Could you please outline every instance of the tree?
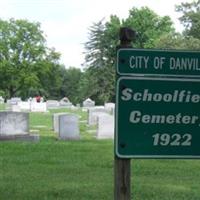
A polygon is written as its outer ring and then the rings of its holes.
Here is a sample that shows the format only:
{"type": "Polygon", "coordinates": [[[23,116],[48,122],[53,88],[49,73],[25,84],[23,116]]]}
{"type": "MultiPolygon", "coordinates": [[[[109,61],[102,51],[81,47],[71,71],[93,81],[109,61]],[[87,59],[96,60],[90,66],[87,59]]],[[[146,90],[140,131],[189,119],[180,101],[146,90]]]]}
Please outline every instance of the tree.
{"type": "Polygon", "coordinates": [[[90,28],[90,34],[89,41],[85,44],[86,52],[86,56],[87,72],[90,76],[90,84],[92,84],[92,90],[89,90],[86,96],[92,98],[97,104],[101,104],[105,102],[113,100],[114,91],[115,69],[114,65],[116,52],[116,47],[119,42],[118,39],[118,33],[121,23],[117,16],[111,16],[110,21],[105,23],[101,20],[100,22],[94,24],[90,28]]]}
{"type": "Polygon", "coordinates": [[[177,5],[176,7],[176,11],[182,13],[182,15],[179,19],[184,26],[185,28],[184,34],[187,36],[190,36],[195,38],[200,39],[200,0],[196,0],[198,1],[194,1],[191,3],[181,3],[181,5],[177,5]]]}
{"type": "Polygon", "coordinates": [[[134,42],[133,46],[137,48],[155,48],[155,44],[158,39],[164,35],[173,32],[173,34],[175,29],[174,29],[172,21],[169,16],[160,17],[159,15],[158,15],[153,11],[146,7],[142,7],[141,9],[136,8],[132,8],[129,12],[129,14],[128,18],[124,21],[123,25],[134,29],[137,33],[137,37],[135,41],[134,42]]]}
{"type": "Polygon", "coordinates": [[[8,21],[0,20],[0,89],[5,91],[7,95],[7,98],[17,95],[19,95],[25,98],[29,93],[30,88],[34,89],[39,90],[43,89],[42,80],[48,73],[51,73],[52,67],[58,60],[60,56],[53,57],[56,53],[51,49],[47,48],[45,39],[39,23],[33,23],[26,20],[17,20],[11,19],[8,21]]]}
{"type": "Polygon", "coordinates": [[[94,94],[93,90],[95,90],[96,86],[95,84],[94,86],[94,80],[92,80],[93,78],[94,77],[90,74],[89,69],[83,72],[82,73],[81,77],[79,81],[78,92],[79,102],[81,103],[86,99],[90,97],[91,99],[92,97],[93,92],[94,94]]]}
{"type": "Polygon", "coordinates": [[[196,38],[192,37],[186,37],[183,35],[179,33],[174,33],[176,34],[169,34],[163,35],[158,41],[157,39],[156,46],[157,48],[168,49],[183,49],[196,50],[200,50],[200,40],[196,38]]]}
{"type": "Polygon", "coordinates": [[[65,69],[65,73],[63,70],[63,76],[62,85],[60,89],[60,90],[62,97],[68,97],[71,102],[75,104],[80,103],[80,95],[78,89],[79,91],[79,83],[81,79],[82,73],[80,69],[72,67],[65,69]]]}
{"type": "Polygon", "coordinates": [[[156,40],[155,44],[156,48],[165,49],[181,49],[182,47],[181,45],[184,39],[182,35],[179,33],[171,33],[163,35],[158,39],[160,40],[156,40]]]}
{"type": "Polygon", "coordinates": [[[134,8],[130,10],[129,17],[121,22],[117,16],[111,16],[109,21],[106,22],[102,21],[95,23],[90,27],[89,38],[88,42],[85,44],[86,54],[86,69],[87,73],[91,76],[89,84],[92,84],[92,89],[88,91],[87,96],[91,97],[94,100],[99,104],[101,104],[107,101],[113,101],[115,94],[114,88],[115,76],[115,70],[116,48],[119,43],[119,30],[121,26],[127,26],[134,29],[138,32],[138,37],[133,47],[144,48],[154,48],[156,45],[158,40],[164,35],[168,33],[174,32],[173,24],[169,17],[161,17],[156,14],[151,10],[147,8],[143,8],[139,9],[134,8]]]}
{"type": "Polygon", "coordinates": [[[59,63],[60,54],[58,53],[53,49],[46,49],[48,50],[47,55],[48,55],[46,59],[41,62],[40,65],[37,66],[40,68],[45,68],[42,70],[38,70],[38,75],[40,82],[39,88],[38,86],[36,89],[36,91],[40,91],[40,95],[44,96],[48,98],[55,99],[60,99],[62,96],[60,90],[61,86],[62,88],[63,78],[63,74],[65,74],[65,66],[60,64],[59,63]]]}
{"type": "Polygon", "coordinates": [[[157,41],[156,46],[160,48],[181,49],[200,50],[200,0],[189,3],[181,3],[181,5],[177,5],[176,7],[176,11],[182,13],[182,15],[179,19],[182,24],[184,25],[185,29],[182,34],[178,33],[175,33],[171,34],[171,33],[164,35],[158,40],[157,41]]]}

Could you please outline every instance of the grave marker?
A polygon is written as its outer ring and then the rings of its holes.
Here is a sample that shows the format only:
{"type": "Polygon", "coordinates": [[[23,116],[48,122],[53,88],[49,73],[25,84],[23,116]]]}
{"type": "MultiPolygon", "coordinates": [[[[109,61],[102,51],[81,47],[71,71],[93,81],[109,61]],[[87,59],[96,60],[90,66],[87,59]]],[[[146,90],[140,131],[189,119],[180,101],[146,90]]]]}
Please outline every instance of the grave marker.
{"type": "Polygon", "coordinates": [[[113,115],[105,114],[103,115],[101,115],[97,117],[97,139],[113,139],[114,137],[114,117],[113,115]]]}
{"type": "Polygon", "coordinates": [[[64,140],[78,140],[80,139],[79,126],[78,120],[78,116],[71,114],[63,114],[65,115],[60,115],[58,119],[59,119],[59,139],[64,140]]]}

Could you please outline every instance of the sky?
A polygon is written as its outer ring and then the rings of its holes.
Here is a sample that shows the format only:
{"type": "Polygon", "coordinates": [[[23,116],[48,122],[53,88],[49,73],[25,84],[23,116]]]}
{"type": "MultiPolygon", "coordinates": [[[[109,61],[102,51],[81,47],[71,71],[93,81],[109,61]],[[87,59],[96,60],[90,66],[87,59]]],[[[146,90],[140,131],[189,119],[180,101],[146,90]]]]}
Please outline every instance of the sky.
{"type": "Polygon", "coordinates": [[[110,15],[116,15],[121,19],[128,18],[129,10],[134,7],[140,8],[143,6],[147,6],[161,16],[167,15],[171,17],[175,24],[175,28],[179,31],[183,29],[178,20],[180,14],[175,12],[175,5],[179,4],[182,2],[192,2],[192,0],[120,0],[0,0],[0,18],[6,20],[10,18],[21,19],[26,19],[32,22],[40,22],[41,26],[41,29],[46,37],[48,47],[54,47],[57,51],[61,53],[61,63],[67,67],[65,68],[72,67],[83,68],[84,58],[84,43],[88,41],[89,28],[92,24],[101,20],[102,19],[109,20],[110,15]]]}

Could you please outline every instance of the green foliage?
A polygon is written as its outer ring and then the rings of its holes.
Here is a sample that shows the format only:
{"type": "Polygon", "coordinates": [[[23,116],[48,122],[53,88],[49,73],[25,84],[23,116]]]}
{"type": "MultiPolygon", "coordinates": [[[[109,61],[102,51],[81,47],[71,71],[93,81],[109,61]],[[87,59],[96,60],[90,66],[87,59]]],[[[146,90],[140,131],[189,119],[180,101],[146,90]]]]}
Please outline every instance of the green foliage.
{"type": "MultiPolygon", "coordinates": [[[[145,7],[146,8],[137,9],[135,8],[131,9],[128,18],[122,21],[116,16],[111,16],[109,21],[106,22],[102,21],[95,23],[90,27],[89,38],[88,42],[85,44],[86,54],[86,62],[87,66],[86,71],[91,77],[88,83],[93,87],[86,87],[85,94],[99,104],[110,101],[114,101],[115,91],[114,93],[115,71],[116,48],[119,44],[119,30],[121,26],[127,26],[136,30],[138,34],[138,37],[134,44],[135,47],[142,48],[153,48],[157,45],[157,40],[167,33],[174,33],[174,29],[170,18],[166,16],[165,17],[161,17],[156,14],[150,9],[145,7]]],[[[87,80],[83,83],[87,83],[87,80]]]]}
{"type": "Polygon", "coordinates": [[[5,92],[2,90],[0,90],[0,96],[5,97],[5,92]]]}
{"type": "Polygon", "coordinates": [[[92,96],[92,94],[93,94],[96,87],[94,84],[93,76],[90,73],[88,69],[87,71],[83,72],[80,80],[79,83],[78,91],[79,101],[81,103],[86,99],[92,96]]]}
{"type": "Polygon", "coordinates": [[[29,87],[32,85],[37,85],[38,81],[37,75],[35,71],[35,64],[38,59],[41,59],[41,53],[44,54],[44,49],[43,44],[45,40],[44,39],[40,31],[38,31],[39,27],[39,24],[34,24],[29,22],[25,20],[17,20],[11,19],[10,21],[6,21],[0,20],[0,56],[1,60],[0,65],[0,74],[2,74],[1,80],[3,88],[7,90],[9,96],[14,96],[19,89],[24,89],[29,87]]]}
{"type": "Polygon", "coordinates": [[[22,98],[26,98],[29,93],[30,88],[37,90],[44,89],[44,85],[43,83],[45,79],[49,79],[49,75],[51,75],[56,64],[58,69],[59,67],[58,62],[59,54],[52,50],[47,48],[44,36],[39,23],[33,23],[26,20],[17,20],[11,19],[8,21],[0,20],[0,89],[5,91],[7,98],[18,95],[22,97],[22,98]]]}
{"type": "Polygon", "coordinates": [[[129,15],[127,19],[125,20],[124,21],[123,25],[132,28],[137,31],[138,36],[137,37],[136,41],[134,42],[133,46],[137,48],[155,48],[155,41],[159,39],[159,38],[167,33],[175,32],[174,31],[173,24],[171,19],[167,16],[161,17],[147,7],[142,7],[141,9],[133,8],[129,11],[129,15]]]}
{"type": "Polygon", "coordinates": [[[185,36],[178,33],[174,34],[169,34],[163,35],[160,39],[156,41],[156,46],[157,48],[168,49],[183,49],[196,50],[200,50],[200,40],[196,38],[192,37],[185,37],[185,36]]]}
{"type": "Polygon", "coordinates": [[[200,39],[200,0],[197,0],[190,3],[181,3],[181,5],[176,6],[176,11],[182,13],[182,15],[180,18],[181,23],[184,25],[185,29],[184,34],[188,36],[191,36],[195,38],[200,39]]]}
{"type": "Polygon", "coordinates": [[[111,16],[109,21],[105,23],[102,21],[93,24],[90,28],[90,34],[89,41],[85,44],[86,52],[87,76],[90,76],[90,85],[92,85],[92,89],[88,87],[88,91],[86,91],[86,96],[92,98],[98,104],[103,104],[104,102],[113,101],[114,92],[115,70],[115,65],[114,67],[116,52],[116,47],[119,43],[118,36],[119,29],[121,25],[120,19],[116,16],[111,16]]]}
{"type": "Polygon", "coordinates": [[[114,70],[111,69],[113,68],[110,68],[102,66],[101,68],[94,68],[96,69],[90,68],[88,71],[88,75],[90,76],[89,80],[90,80],[88,88],[87,86],[86,97],[90,97],[91,99],[95,100],[96,104],[102,105],[105,102],[111,101],[111,98],[114,92],[114,80],[115,74],[114,70]]]}
{"type": "Polygon", "coordinates": [[[181,5],[177,5],[176,7],[176,11],[181,13],[183,15],[179,18],[180,22],[184,25],[185,29],[182,34],[174,33],[169,33],[165,35],[163,35],[160,39],[156,41],[156,47],[163,48],[178,49],[199,50],[200,50],[200,1],[198,0],[199,1],[194,1],[191,3],[181,3],[181,5]]]}
{"type": "Polygon", "coordinates": [[[60,99],[66,95],[74,104],[80,103],[87,98],[91,98],[98,104],[102,104],[109,101],[114,101],[115,97],[115,70],[116,48],[119,44],[119,29],[123,26],[129,27],[137,31],[137,37],[133,43],[133,47],[139,48],[185,49],[200,50],[200,0],[197,0],[191,3],[183,3],[176,7],[177,12],[182,13],[181,21],[185,27],[184,34],[176,33],[171,20],[168,16],[161,17],[147,7],[143,7],[139,9],[134,7],[129,10],[129,15],[126,19],[120,20],[118,16],[111,16],[109,20],[102,20],[92,25],[89,30],[89,36],[88,40],[85,44],[85,71],[81,73],[80,69],[72,68],[67,69],[59,63],[60,54],[53,49],[48,48],[46,42],[45,38],[39,23],[33,23],[26,20],[16,20],[12,19],[5,21],[0,19],[0,90],[5,98],[9,98],[13,96],[19,96],[24,99],[30,96],[40,95],[50,99],[60,99]]]}
{"type": "Polygon", "coordinates": [[[181,47],[180,48],[182,41],[183,43],[183,39],[184,39],[182,35],[178,33],[168,33],[170,34],[165,34],[161,36],[158,40],[155,41],[155,45],[157,48],[164,49],[180,49],[181,47]]]}
{"type": "Polygon", "coordinates": [[[63,78],[61,88],[60,87],[62,97],[68,97],[71,102],[75,104],[80,103],[80,97],[79,90],[79,86],[82,74],[81,70],[77,68],[71,67],[63,71],[63,78]]]}
{"type": "Polygon", "coordinates": [[[45,69],[47,70],[40,70],[38,71],[38,75],[40,78],[40,87],[36,89],[38,90],[36,91],[41,91],[39,94],[43,96],[43,95],[47,97],[45,98],[57,99],[61,98],[60,89],[62,85],[63,79],[63,73],[65,73],[65,68],[64,66],[59,64],[58,61],[60,57],[60,54],[54,51],[56,50],[52,49],[48,49],[48,58],[43,62],[39,64],[41,64],[40,67],[45,69]]]}

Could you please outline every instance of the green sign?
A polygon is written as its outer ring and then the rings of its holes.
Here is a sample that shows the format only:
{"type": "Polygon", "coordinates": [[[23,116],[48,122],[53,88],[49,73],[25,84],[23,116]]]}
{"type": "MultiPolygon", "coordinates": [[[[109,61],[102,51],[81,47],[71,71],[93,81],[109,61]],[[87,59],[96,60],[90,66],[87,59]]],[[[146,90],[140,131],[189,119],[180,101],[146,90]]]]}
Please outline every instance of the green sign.
{"type": "Polygon", "coordinates": [[[161,50],[149,49],[151,50],[143,49],[120,49],[117,54],[117,73],[121,75],[153,75],[170,76],[174,76],[176,77],[181,76],[196,77],[200,77],[200,52],[174,51],[170,50],[164,51],[166,50],[161,50]]]}
{"type": "Polygon", "coordinates": [[[180,79],[160,78],[124,77],[120,77],[117,82],[116,109],[116,125],[115,146],[117,156],[124,158],[195,158],[200,157],[200,80],[194,79],[180,79]]]}

